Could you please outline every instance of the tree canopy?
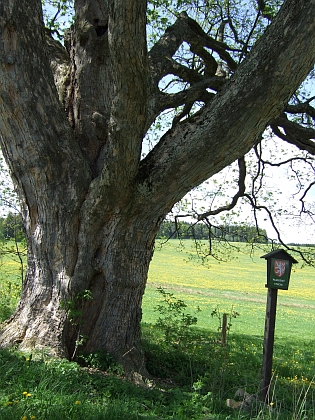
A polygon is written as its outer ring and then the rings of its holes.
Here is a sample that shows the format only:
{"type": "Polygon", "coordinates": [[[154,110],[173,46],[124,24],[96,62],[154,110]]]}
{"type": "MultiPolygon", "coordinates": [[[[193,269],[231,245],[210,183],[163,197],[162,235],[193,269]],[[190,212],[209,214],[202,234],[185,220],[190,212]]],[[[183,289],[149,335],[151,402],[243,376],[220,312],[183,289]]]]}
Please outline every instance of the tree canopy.
{"type": "MultiPolygon", "coordinates": [[[[148,1],[147,14],[147,43],[154,53],[170,34],[182,31],[172,49],[165,49],[160,54],[167,54],[164,58],[167,64],[155,81],[156,94],[155,103],[160,102],[161,108],[155,112],[152,125],[148,130],[142,146],[142,156],[146,156],[167,130],[201,110],[213,99],[215,94],[230,80],[238,65],[242,62],[276,16],[284,1],[236,1],[174,0],[156,1],[148,1]],[[184,15],[193,28],[187,29],[182,23],[184,15]]],[[[256,141],[251,153],[238,159],[238,167],[233,169],[234,177],[225,178],[225,184],[230,184],[227,193],[226,185],[214,186],[208,192],[203,192],[201,200],[196,199],[191,209],[186,206],[183,214],[205,222],[213,227],[213,231],[219,227],[215,216],[234,209],[238,203],[249,203],[253,210],[253,218],[258,228],[259,214],[264,213],[264,217],[270,219],[275,242],[286,246],[280,229],[284,217],[290,218],[283,223],[290,224],[296,218],[312,227],[314,213],[313,194],[315,181],[313,160],[314,150],[314,110],[312,106],[314,89],[313,84],[314,70],[312,69],[303,82],[290,98],[287,105],[276,119],[271,120],[265,130],[256,141]],[[273,168],[272,177],[277,166],[281,175],[292,182],[273,192],[265,188],[269,170],[273,168]],[[279,196],[288,188],[293,190],[288,202],[288,195],[283,202],[279,196]],[[195,206],[197,201],[203,201],[201,205],[195,206]],[[230,193],[236,190],[237,194],[230,193]]],[[[56,33],[59,37],[62,32],[62,27],[58,22],[59,17],[71,13],[71,1],[59,2],[45,2],[56,9],[51,9],[45,20],[51,34],[56,33]]],[[[310,255],[304,255],[307,261],[311,262],[310,255]]],[[[301,243],[298,236],[294,242],[301,243]]]]}

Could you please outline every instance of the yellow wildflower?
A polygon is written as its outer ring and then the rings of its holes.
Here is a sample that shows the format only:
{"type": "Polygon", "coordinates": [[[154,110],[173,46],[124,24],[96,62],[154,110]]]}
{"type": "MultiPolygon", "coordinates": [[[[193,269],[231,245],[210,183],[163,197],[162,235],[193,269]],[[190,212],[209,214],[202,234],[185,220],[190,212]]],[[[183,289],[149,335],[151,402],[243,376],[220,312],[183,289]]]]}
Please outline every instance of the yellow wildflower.
{"type": "Polygon", "coordinates": [[[77,400],[78,401],[75,401],[76,406],[77,405],[80,405],[81,403],[81,402],[77,400]]]}
{"type": "Polygon", "coordinates": [[[29,393],[25,391],[24,390],[23,395],[27,395],[29,393]]]}
{"type": "Polygon", "coordinates": [[[5,404],[8,405],[12,405],[12,403],[13,402],[9,401],[5,404]]]}
{"type": "Polygon", "coordinates": [[[27,416],[23,416],[21,420],[27,420],[27,416]]]}

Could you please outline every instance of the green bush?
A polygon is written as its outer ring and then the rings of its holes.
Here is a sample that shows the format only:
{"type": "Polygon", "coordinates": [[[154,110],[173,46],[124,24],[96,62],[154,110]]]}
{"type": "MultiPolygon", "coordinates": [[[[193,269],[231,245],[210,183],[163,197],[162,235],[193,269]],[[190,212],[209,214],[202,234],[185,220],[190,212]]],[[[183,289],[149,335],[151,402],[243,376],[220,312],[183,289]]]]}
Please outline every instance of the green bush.
{"type": "Polygon", "coordinates": [[[157,290],[162,296],[161,302],[153,309],[160,314],[155,325],[163,332],[165,340],[170,343],[186,347],[192,341],[191,330],[191,326],[196,325],[198,320],[196,315],[200,310],[199,306],[193,315],[186,312],[187,304],[182,300],[175,297],[172,293],[167,292],[162,288],[160,286],[157,290]]]}

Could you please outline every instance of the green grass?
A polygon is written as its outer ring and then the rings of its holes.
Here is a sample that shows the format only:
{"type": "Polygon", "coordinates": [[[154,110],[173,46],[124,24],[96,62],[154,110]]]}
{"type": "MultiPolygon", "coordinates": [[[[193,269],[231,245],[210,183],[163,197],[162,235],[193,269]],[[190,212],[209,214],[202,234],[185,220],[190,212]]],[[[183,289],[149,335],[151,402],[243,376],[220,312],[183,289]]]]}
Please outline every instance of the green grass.
{"type": "MultiPolygon", "coordinates": [[[[202,311],[198,316],[198,327],[214,329],[214,322],[209,315],[218,306],[222,312],[230,312],[232,306],[241,316],[233,322],[233,332],[260,336],[263,335],[265,316],[267,291],[265,287],[266,279],[266,261],[260,257],[268,251],[261,248],[255,255],[250,256],[247,249],[243,244],[239,244],[243,252],[234,252],[231,256],[232,260],[225,262],[211,261],[208,266],[202,265],[193,258],[195,254],[192,241],[184,241],[185,248],[179,247],[179,241],[173,240],[156,251],[150,268],[148,283],[143,303],[144,313],[144,322],[154,323],[157,317],[154,307],[158,295],[156,288],[160,286],[171,291],[194,307],[199,306],[202,311]]],[[[301,338],[313,340],[314,336],[315,308],[315,269],[308,267],[301,268],[300,264],[292,269],[289,291],[279,290],[278,295],[276,330],[276,338],[301,338]]]]}
{"type": "Polygon", "coordinates": [[[77,363],[46,358],[44,354],[38,354],[29,361],[28,356],[12,350],[0,352],[0,420],[31,419],[33,415],[37,419],[53,420],[58,419],[118,419],[168,419],[185,420],[192,419],[217,420],[242,418],[263,419],[315,419],[315,391],[309,379],[305,377],[296,377],[297,370],[294,363],[299,362],[303,366],[314,363],[314,343],[310,343],[301,350],[296,342],[288,342],[278,349],[282,359],[281,365],[275,374],[272,386],[272,405],[268,406],[258,402],[251,406],[249,410],[235,411],[226,406],[226,399],[233,398],[237,389],[242,388],[254,395],[258,390],[261,356],[261,341],[250,336],[230,334],[227,346],[222,347],[219,342],[219,334],[207,330],[190,335],[190,340],[183,345],[172,343],[165,343],[162,332],[144,324],[144,347],[148,360],[148,366],[152,374],[159,378],[142,386],[128,382],[112,371],[120,372],[112,364],[109,369],[106,358],[101,355],[89,356],[89,367],[82,369],[77,363]]]}
{"type": "Polygon", "coordinates": [[[26,360],[24,356],[16,352],[1,351],[0,355],[1,373],[0,382],[1,386],[0,395],[0,420],[33,419],[31,418],[50,420],[63,419],[104,419],[113,420],[146,418],[154,418],[154,406],[149,417],[145,415],[147,409],[146,404],[154,405],[156,399],[160,399],[160,392],[137,387],[112,375],[107,375],[101,372],[94,372],[87,369],[83,370],[77,363],[60,360],[45,359],[43,355],[36,360],[26,360]]]}
{"type": "MultiPolygon", "coordinates": [[[[190,241],[185,241],[185,249],[181,248],[178,241],[170,241],[165,247],[155,253],[150,270],[148,284],[144,298],[143,335],[143,345],[147,360],[148,369],[155,379],[140,386],[130,383],[123,378],[121,370],[106,354],[90,355],[84,359],[84,368],[74,362],[48,359],[44,354],[24,355],[12,349],[0,351],[0,420],[29,420],[33,418],[47,420],[66,419],[131,419],[216,420],[249,418],[253,419],[306,420],[315,419],[315,340],[314,333],[315,303],[315,269],[295,267],[288,291],[279,291],[274,352],[273,373],[270,406],[255,400],[249,407],[235,410],[226,405],[226,399],[235,399],[235,392],[240,388],[253,395],[258,394],[261,372],[262,352],[266,299],[266,261],[259,257],[268,251],[262,249],[251,258],[243,247],[243,253],[231,255],[232,261],[219,263],[213,260],[208,266],[198,265],[190,241]],[[176,319],[169,310],[164,314],[153,309],[159,304],[163,304],[157,287],[161,287],[174,295],[175,302],[181,299],[186,303],[185,313],[194,315],[199,305],[198,325],[180,329],[179,324],[165,340],[166,327],[176,319]],[[226,346],[221,346],[218,313],[237,311],[240,315],[232,319],[226,346]],[[160,317],[160,329],[155,325],[160,317]],[[217,308],[216,316],[210,315],[217,308]]],[[[1,298],[0,306],[4,300],[7,309],[13,310],[17,298],[9,300],[11,291],[18,291],[20,284],[17,275],[0,277],[1,298]]],[[[10,267],[9,260],[4,260],[3,267],[10,267]]],[[[179,312],[179,322],[185,320],[179,312]]]]}
{"type": "MultiPolygon", "coordinates": [[[[4,241],[0,243],[0,322],[1,322],[10,316],[13,312],[18,302],[21,290],[22,280],[21,266],[19,258],[16,252],[16,245],[14,241],[4,241]]],[[[23,255],[23,259],[25,264],[25,248],[23,244],[19,242],[18,246],[20,251],[23,255]]]]}

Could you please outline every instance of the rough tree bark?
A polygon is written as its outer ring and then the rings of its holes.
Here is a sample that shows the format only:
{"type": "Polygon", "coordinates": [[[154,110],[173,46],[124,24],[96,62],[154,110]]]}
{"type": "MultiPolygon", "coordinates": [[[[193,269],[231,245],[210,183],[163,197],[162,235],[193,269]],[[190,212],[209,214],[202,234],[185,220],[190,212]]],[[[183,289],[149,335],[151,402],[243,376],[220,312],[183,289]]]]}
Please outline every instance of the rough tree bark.
{"type": "Polygon", "coordinates": [[[270,121],[279,116],[293,93],[309,72],[315,61],[315,0],[288,0],[263,36],[246,59],[238,68],[221,43],[210,39],[184,12],[148,54],[146,47],[146,0],[108,0],[98,1],[76,0],[76,21],[66,38],[67,51],[54,41],[45,37],[40,0],[7,0],[0,3],[0,136],[2,149],[16,183],[22,206],[28,243],[28,266],[20,302],[14,315],[2,325],[0,340],[1,347],[18,343],[22,349],[48,347],[53,354],[69,357],[73,354],[78,336],[83,337],[82,351],[107,350],[131,372],[146,373],[140,342],[141,305],[156,234],[162,220],[176,202],[182,198],[188,191],[249,151],[270,121]],[[206,104],[197,114],[173,125],[147,157],[141,161],[141,146],[147,130],[162,110],[202,98],[206,104]],[[207,76],[200,78],[174,64],[172,57],[183,40],[202,56],[208,66],[207,76]],[[162,94],[158,89],[158,81],[166,74],[180,72],[183,79],[195,78],[191,88],[174,95],[162,94]],[[215,49],[235,73],[228,82],[215,75],[216,67],[207,54],[202,52],[201,45],[215,49]],[[81,305],[82,313],[78,325],[72,325],[66,303],[69,299],[81,305]],[[77,300],[84,290],[92,291],[93,300],[77,300]],[[207,86],[219,92],[215,95],[207,93],[207,86]]]}

